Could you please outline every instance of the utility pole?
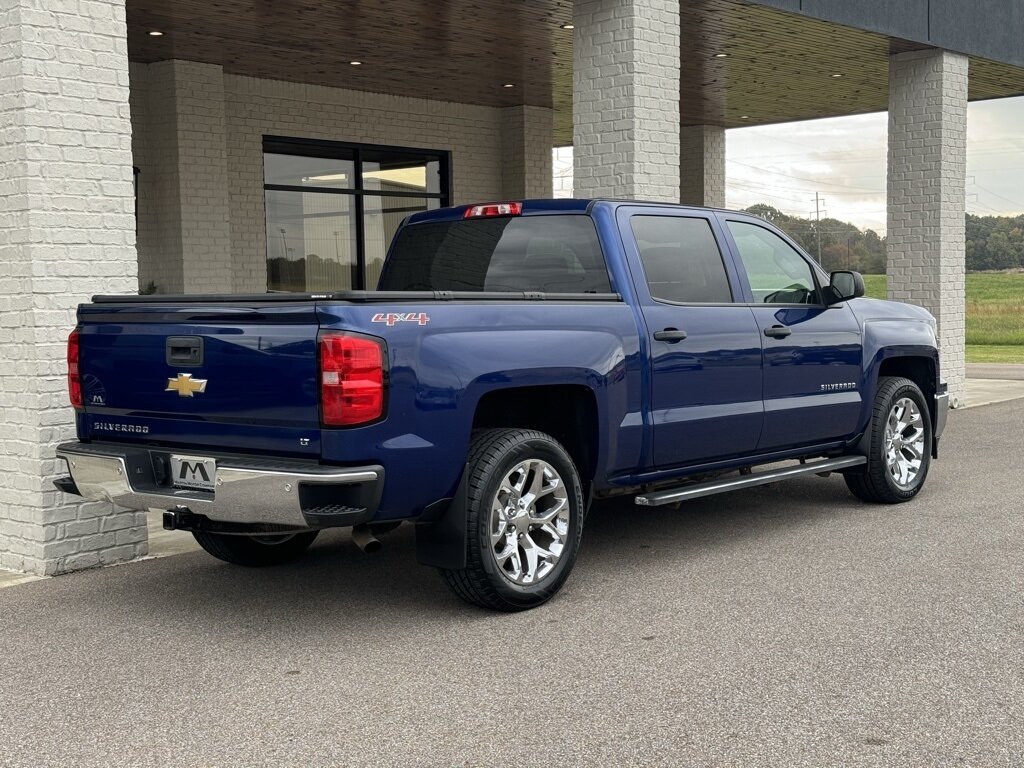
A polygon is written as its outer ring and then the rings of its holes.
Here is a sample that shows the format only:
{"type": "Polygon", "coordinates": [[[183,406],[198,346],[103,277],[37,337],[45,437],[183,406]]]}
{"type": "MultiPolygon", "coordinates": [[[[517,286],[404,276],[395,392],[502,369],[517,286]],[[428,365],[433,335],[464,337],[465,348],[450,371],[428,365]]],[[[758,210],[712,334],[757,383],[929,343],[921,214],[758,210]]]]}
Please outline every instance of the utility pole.
{"type": "Polygon", "coordinates": [[[815,214],[816,220],[816,225],[815,229],[817,242],[817,260],[820,267],[822,262],[821,255],[820,218],[820,210],[825,201],[822,198],[819,202],[819,193],[816,192],[815,200],[816,206],[815,214]]]}

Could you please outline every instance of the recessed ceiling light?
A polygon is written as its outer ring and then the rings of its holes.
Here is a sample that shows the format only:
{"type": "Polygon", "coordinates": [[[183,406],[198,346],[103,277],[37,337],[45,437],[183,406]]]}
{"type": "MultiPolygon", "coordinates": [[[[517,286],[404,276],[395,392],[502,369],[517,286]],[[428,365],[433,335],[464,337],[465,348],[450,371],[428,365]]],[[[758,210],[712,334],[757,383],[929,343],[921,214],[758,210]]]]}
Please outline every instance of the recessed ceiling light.
{"type": "Polygon", "coordinates": [[[839,78],[843,77],[843,74],[840,73],[836,73],[831,75],[832,78],[839,78]]]}
{"type": "Polygon", "coordinates": [[[150,36],[155,36],[153,37],[163,36],[164,32],[157,30],[152,30],[148,32],[149,37],[150,36]]]}
{"type": "Polygon", "coordinates": [[[744,120],[748,120],[749,119],[749,115],[742,115],[741,114],[740,119],[744,120]]]}
{"type": "Polygon", "coordinates": [[[566,30],[570,30],[574,29],[574,24],[568,23],[564,23],[560,25],[560,28],[566,30]]]}
{"type": "Polygon", "coordinates": [[[356,60],[352,60],[354,61],[349,61],[350,65],[356,66],[360,66],[364,62],[356,60]]]}
{"type": "Polygon", "coordinates": [[[716,53],[718,54],[714,54],[714,58],[725,58],[729,56],[729,54],[725,53],[716,53]]]}
{"type": "Polygon", "coordinates": [[[506,83],[501,87],[506,88],[511,88],[515,87],[515,84],[511,83],[506,83]]]}

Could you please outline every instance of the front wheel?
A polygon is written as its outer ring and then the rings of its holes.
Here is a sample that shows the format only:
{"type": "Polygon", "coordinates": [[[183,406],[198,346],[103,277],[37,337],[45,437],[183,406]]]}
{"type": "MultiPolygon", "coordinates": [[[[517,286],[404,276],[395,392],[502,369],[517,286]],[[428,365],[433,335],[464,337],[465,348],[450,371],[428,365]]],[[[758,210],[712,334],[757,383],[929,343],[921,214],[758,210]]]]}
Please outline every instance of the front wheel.
{"type": "Polygon", "coordinates": [[[539,606],[555,594],[568,578],[579,550],[584,520],[584,503],[581,483],[575,465],[565,449],[548,434],[524,429],[491,429],[475,435],[469,452],[467,466],[467,565],[461,570],[440,570],[450,588],[465,601],[493,610],[516,611],[539,606]]]}
{"type": "Polygon", "coordinates": [[[912,499],[922,489],[930,466],[932,438],[932,423],[925,398],[919,387],[912,380],[896,377],[880,378],[875,398],[870,426],[870,441],[866,466],[860,472],[848,472],[845,476],[846,483],[853,494],[862,500],[879,503],[899,503],[912,499]]]}
{"type": "Polygon", "coordinates": [[[204,550],[218,559],[234,564],[250,567],[261,567],[277,565],[294,560],[305,552],[317,536],[318,531],[255,536],[220,534],[201,531],[193,531],[193,536],[204,550]]]}

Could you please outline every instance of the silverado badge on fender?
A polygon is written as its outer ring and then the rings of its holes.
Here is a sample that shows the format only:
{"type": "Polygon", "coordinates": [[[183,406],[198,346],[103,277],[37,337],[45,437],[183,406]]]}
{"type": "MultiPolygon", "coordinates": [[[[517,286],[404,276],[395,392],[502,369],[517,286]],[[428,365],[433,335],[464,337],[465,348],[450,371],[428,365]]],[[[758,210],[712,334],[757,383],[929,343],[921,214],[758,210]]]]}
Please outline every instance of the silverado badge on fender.
{"type": "Polygon", "coordinates": [[[204,394],[208,380],[202,379],[193,379],[192,374],[184,373],[179,373],[176,378],[168,378],[167,385],[165,391],[176,391],[180,397],[193,397],[196,392],[204,394]]]}

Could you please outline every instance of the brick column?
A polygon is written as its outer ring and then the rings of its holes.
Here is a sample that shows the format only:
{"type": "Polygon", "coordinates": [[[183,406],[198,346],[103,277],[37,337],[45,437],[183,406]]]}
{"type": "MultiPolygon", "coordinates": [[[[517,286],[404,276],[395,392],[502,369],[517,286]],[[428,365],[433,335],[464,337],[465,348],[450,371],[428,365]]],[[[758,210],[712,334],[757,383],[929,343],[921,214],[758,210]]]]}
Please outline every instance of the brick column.
{"type": "Polygon", "coordinates": [[[134,144],[136,164],[139,168],[139,268],[142,287],[155,282],[159,293],[231,293],[232,287],[231,240],[225,114],[224,74],[219,65],[175,60],[132,65],[133,105],[138,107],[132,115],[137,134],[134,144]]]}
{"type": "Polygon", "coordinates": [[[965,382],[965,190],[968,57],[940,49],[897,54],[890,57],[889,86],[888,211],[887,216],[888,298],[917,304],[928,309],[938,321],[942,374],[948,383],[952,405],[964,404],[965,382]]]}
{"type": "Polygon", "coordinates": [[[116,509],[106,504],[79,504],[55,490],[51,481],[65,469],[54,457],[54,445],[74,437],[73,416],[66,394],[66,339],[75,322],[75,307],[94,293],[134,293],[137,287],[132,180],[131,132],[128,103],[128,68],[124,0],[93,0],[77,3],[39,3],[32,0],[6,0],[0,7],[0,275],[0,433],[0,567],[45,575],[134,558],[146,552],[145,514],[116,509]]]}
{"type": "Polygon", "coordinates": [[[524,198],[548,198],[552,196],[553,184],[553,111],[547,108],[523,105],[502,109],[502,196],[509,199],[524,198]]]}
{"type": "Polygon", "coordinates": [[[573,83],[574,159],[574,194],[578,197],[602,196],[674,202],[679,200],[679,160],[680,0],[577,0],[574,4],[573,83]]]}
{"type": "Polygon", "coordinates": [[[717,207],[725,207],[725,129],[719,126],[697,125],[695,126],[683,126],[680,130],[680,202],[686,205],[717,207]]]}

